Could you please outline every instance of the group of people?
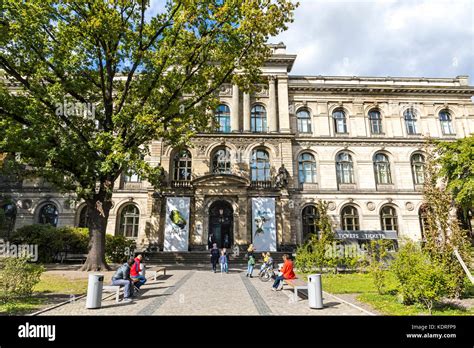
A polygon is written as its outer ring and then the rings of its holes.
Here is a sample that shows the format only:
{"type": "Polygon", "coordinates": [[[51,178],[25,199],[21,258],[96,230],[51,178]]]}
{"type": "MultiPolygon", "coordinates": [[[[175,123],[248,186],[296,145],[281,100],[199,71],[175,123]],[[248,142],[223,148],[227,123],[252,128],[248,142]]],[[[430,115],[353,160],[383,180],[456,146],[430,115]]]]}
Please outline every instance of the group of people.
{"type": "Polygon", "coordinates": [[[213,243],[210,253],[211,253],[211,259],[212,269],[215,274],[217,271],[217,262],[218,264],[219,262],[220,266],[221,273],[228,273],[228,259],[227,252],[226,248],[219,250],[216,243],[213,243]]]}
{"type": "Polygon", "coordinates": [[[146,283],[146,279],[144,273],[144,265],[141,263],[143,256],[140,254],[133,258],[127,259],[127,262],[120,266],[115,273],[112,278],[112,285],[124,286],[124,302],[132,302],[134,297],[139,296],[141,286],[146,283]]]}
{"type": "MultiPolygon", "coordinates": [[[[296,278],[293,262],[289,254],[283,254],[283,263],[279,270],[272,287],[273,291],[281,290],[283,287],[283,280],[288,279],[288,280],[296,278]]],[[[211,250],[211,259],[212,269],[215,274],[217,271],[217,263],[219,262],[221,269],[221,273],[228,273],[228,258],[226,248],[219,250],[216,243],[213,243],[211,250]]],[[[252,243],[247,250],[248,264],[246,277],[253,278],[253,273],[256,262],[255,255],[255,249],[252,243]]],[[[273,259],[271,256],[270,251],[262,254],[263,263],[260,269],[260,273],[269,267],[273,267],[273,259]]]]}

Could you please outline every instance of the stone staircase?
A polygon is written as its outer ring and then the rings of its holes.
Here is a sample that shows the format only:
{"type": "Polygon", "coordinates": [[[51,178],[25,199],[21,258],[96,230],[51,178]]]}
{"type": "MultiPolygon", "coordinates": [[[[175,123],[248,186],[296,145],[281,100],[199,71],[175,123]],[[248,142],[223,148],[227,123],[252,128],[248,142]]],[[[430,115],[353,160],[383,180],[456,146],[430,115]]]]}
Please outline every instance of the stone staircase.
{"type": "MultiPolygon", "coordinates": [[[[194,251],[192,252],[149,252],[143,253],[145,257],[144,263],[148,264],[171,265],[210,265],[210,253],[207,251],[194,251]]],[[[238,256],[231,253],[229,255],[229,265],[247,265],[247,259],[245,258],[246,252],[241,252],[238,256]]],[[[273,252],[271,253],[275,263],[281,263],[284,252],[273,252]]],[[[255,253],[257,264],[260,264],[262,260],[261,253],[255,253]]]]}

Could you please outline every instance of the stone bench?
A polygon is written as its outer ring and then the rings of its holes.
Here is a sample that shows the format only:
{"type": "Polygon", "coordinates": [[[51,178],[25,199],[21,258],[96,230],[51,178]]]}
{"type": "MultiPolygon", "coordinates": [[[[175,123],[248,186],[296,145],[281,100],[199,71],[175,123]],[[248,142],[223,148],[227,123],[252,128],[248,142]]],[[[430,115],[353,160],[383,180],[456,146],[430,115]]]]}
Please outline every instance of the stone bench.
{"type": "Polygon", "coordinates": [[[116,293],[116,302],[119,302],[120,300],[120,294],[121,288],[123,293],[124,286],[114,285],[103,285],[102,292],[115,293],[116,293]]]}
{"type": "Polygon", "coordinates": [[[163,275],[166,276],[166,267],[160,266],[162,267],[153,267],[149,269],[147,267],[146,271],[151,273],[153,277],[154,281],[156,281],[159,272],[163,272],[163,275]]]}
{"type": "Polygon", "coordinates": [[[297,279],[284,279],[284,283],[288,285],[294,289],[294,298],[295,304],[298,300],[298,290],[307,290],[308,288],[308,286],[306,282],[300,279],[296,278],[297,279]]]}

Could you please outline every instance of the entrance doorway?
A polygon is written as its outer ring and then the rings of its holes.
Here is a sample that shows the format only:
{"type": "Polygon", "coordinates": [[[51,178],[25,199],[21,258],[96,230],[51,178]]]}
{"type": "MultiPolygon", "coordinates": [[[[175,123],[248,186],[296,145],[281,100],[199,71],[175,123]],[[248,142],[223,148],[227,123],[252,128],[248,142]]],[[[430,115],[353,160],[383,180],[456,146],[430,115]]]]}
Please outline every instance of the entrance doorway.
{"type": "Polygon", "coordinates": [[[214,241],[219,248],[230,248],[233,244],[233,208],[228,202],[224,201],[215,201],[209,209],[209,236],[212,232],[214,241]]]}

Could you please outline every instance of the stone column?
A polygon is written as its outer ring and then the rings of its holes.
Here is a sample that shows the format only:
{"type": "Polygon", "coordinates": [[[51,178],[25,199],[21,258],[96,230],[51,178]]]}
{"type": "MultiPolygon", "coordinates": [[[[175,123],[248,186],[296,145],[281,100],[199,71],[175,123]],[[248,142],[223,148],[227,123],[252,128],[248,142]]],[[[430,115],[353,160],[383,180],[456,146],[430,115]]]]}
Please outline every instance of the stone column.
{"type": "Polygon", "coordinates": [[[289,114],[288,91],[288,77],[284,76],[278,78],[278,105],[279,115],[280,133],[290,133],[290,119],[289,114]]]}
{"type": "Polygon", "coordinates": [[[277,124],[277,101],[276,97],[275,78],[274,76],[269,76],[269,100],[268,127],[268,131],[271,132],[276,132],[278,131],[277,124]]]}
{"type": "Polygon", "coordinates": [[[243,92],[243,119],[243,128],[244,132],[249,132],[250,130],[250,107],[251,109],[250,102],[250,96],[247,92],[243,92]]]}
{"type": "Polygon", "coordinates": [[[239,90],[238,86],[234,84],[232,88],[232,99],[231,120],[231,131],[233,132],[237,132],[240,130],[239,127],[239,90]]]}

